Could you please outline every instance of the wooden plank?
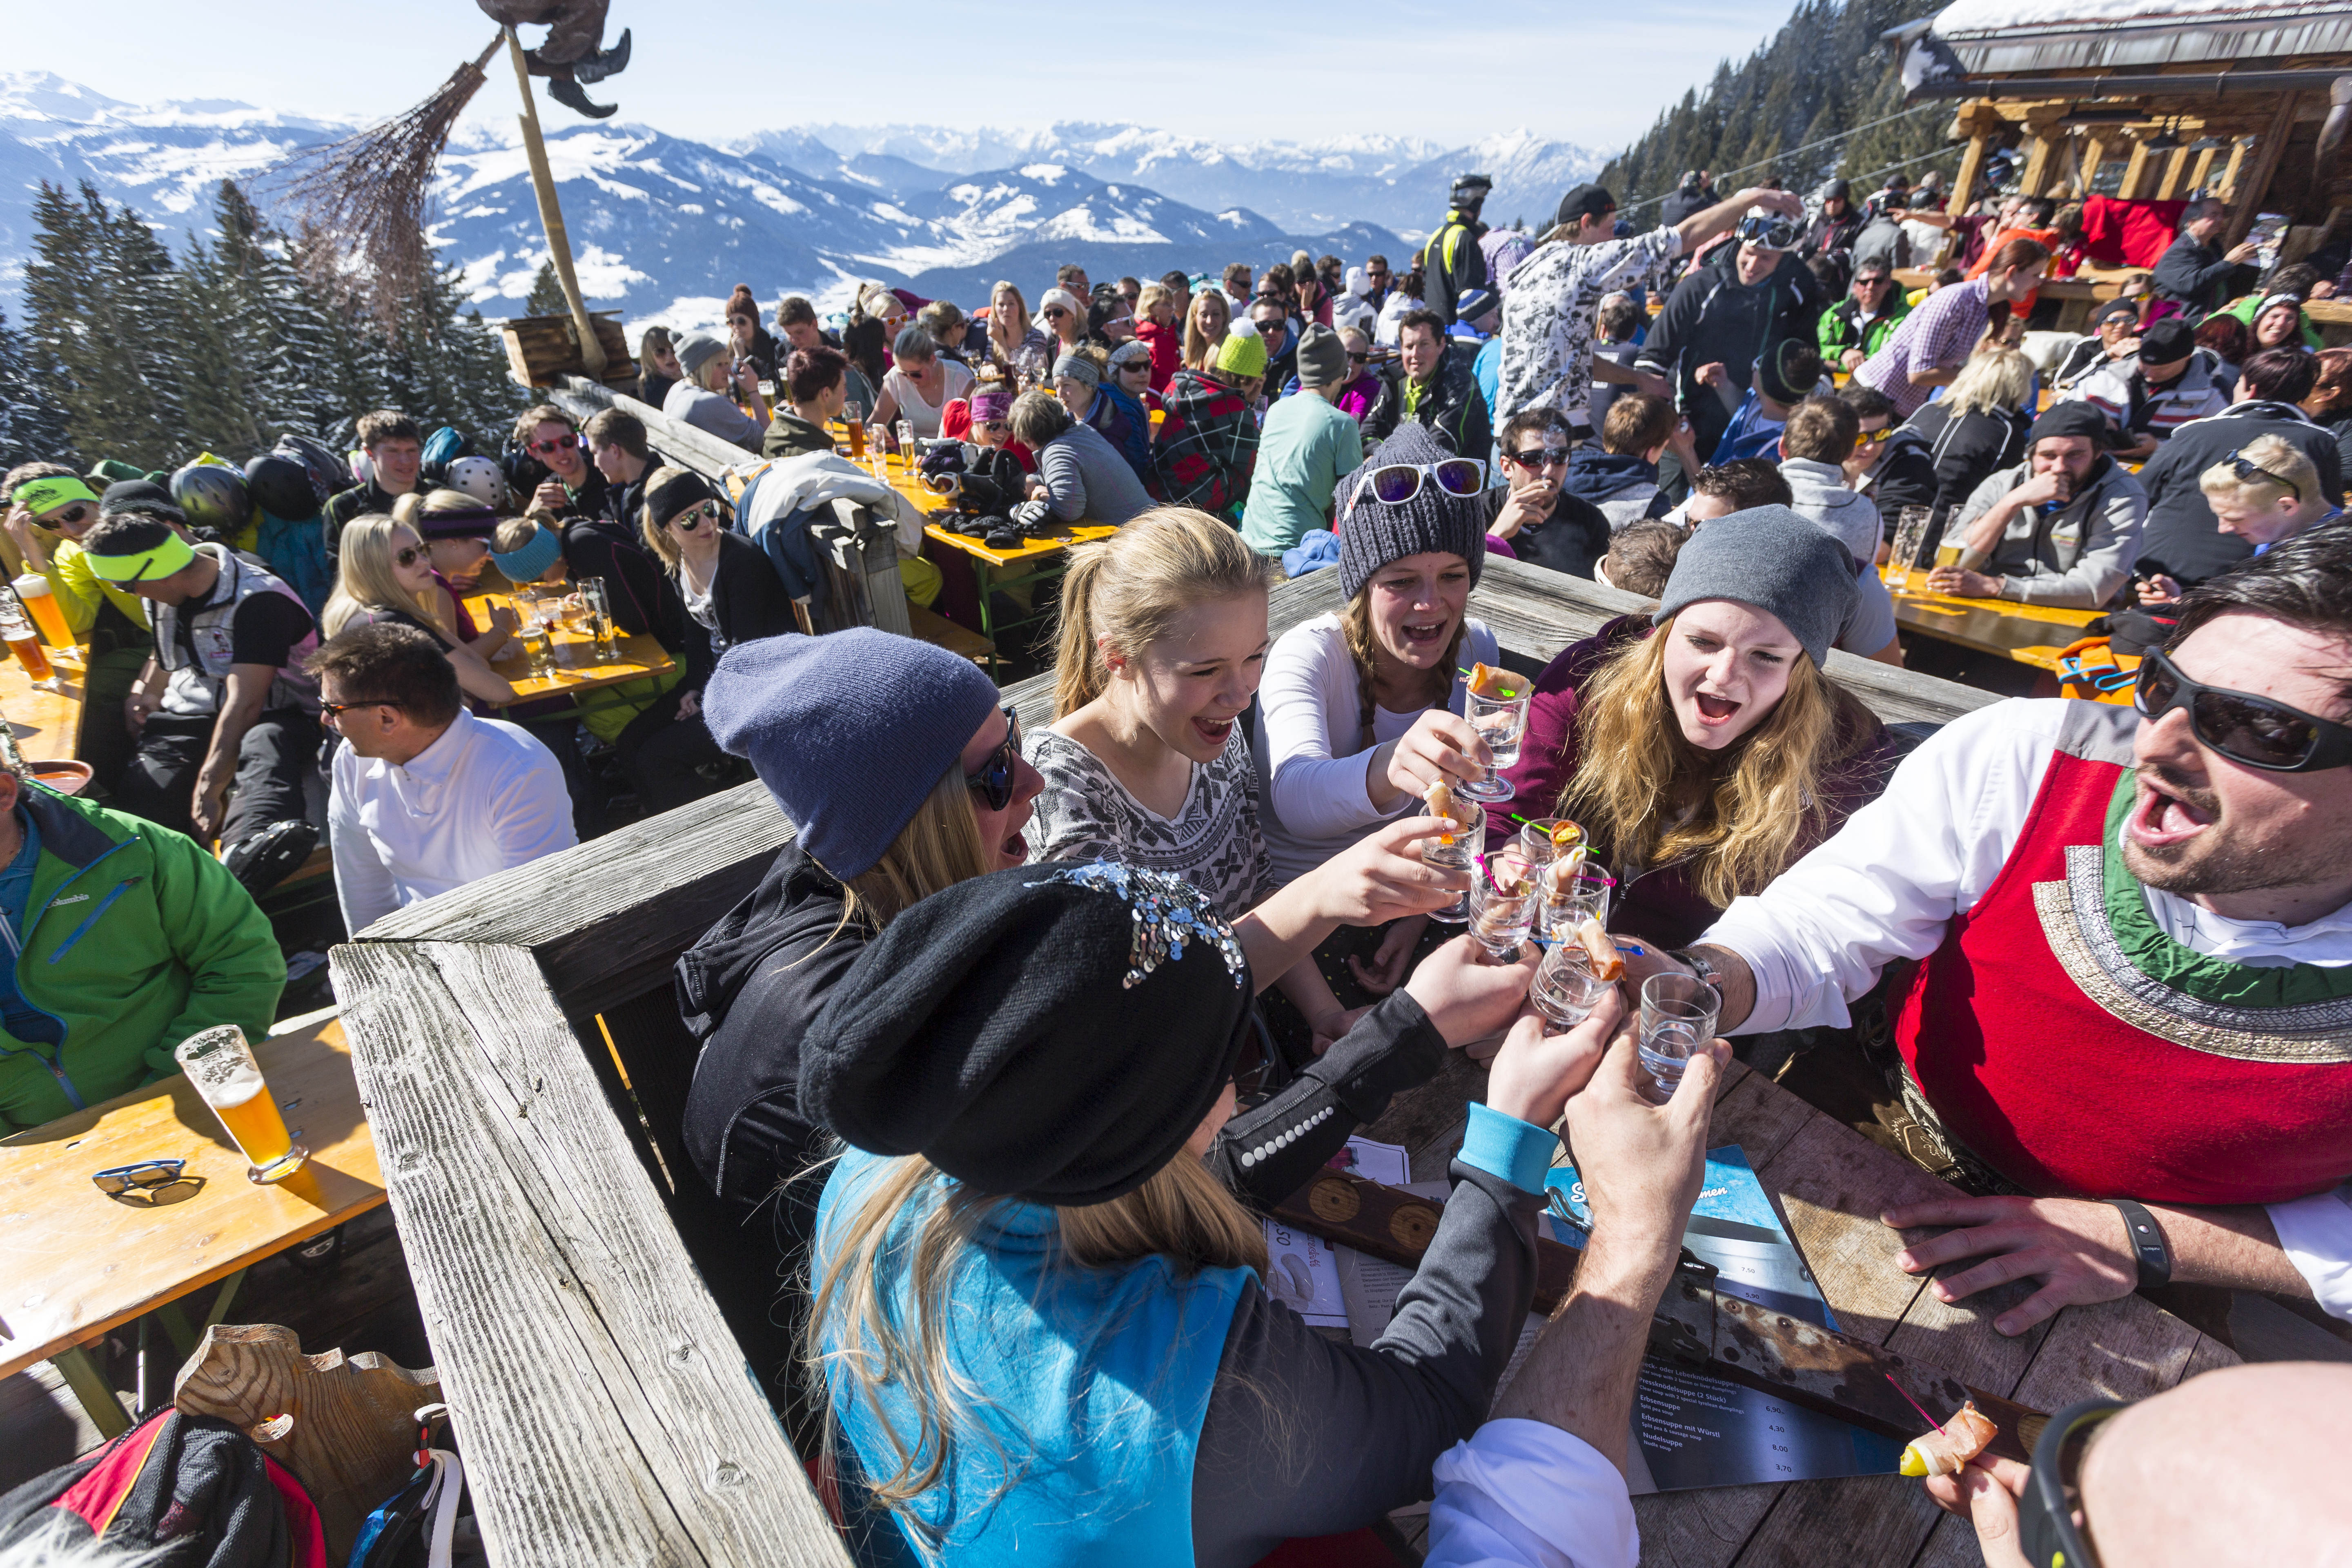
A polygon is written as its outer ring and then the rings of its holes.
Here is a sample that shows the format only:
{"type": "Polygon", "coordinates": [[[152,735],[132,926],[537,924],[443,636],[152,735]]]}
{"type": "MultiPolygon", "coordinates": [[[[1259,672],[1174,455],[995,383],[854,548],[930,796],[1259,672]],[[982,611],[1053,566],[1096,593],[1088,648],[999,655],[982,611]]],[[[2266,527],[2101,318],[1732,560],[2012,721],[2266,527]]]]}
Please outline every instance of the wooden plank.
{"type": "Polygon", "coordinates": [[[383,1133],[393,1202],[433,1348],[471,1472],[485,1544],[497,1568],[594,1563],[846,1564],[849,1561],[649,1182],[644,1178],[530,954],[520,948],[366,942],[335,948],[332,962],[366,1100],[383,1133]]]}
{"type": "Polygon", "coordinates": [[[1844,1334],[1885,1343],[1925,1283],[1901,1271],[1893,1259],[1905,1244],[1898,1233],[1878,1223],[1876,1216],[1886,1205],[1948,1195],[1951,1189],[1843,1125],[1816,1114],[1758,1172],[1765,1188],[1779,1196],[1792,1234],[1844,1334]]]}
{"type": "Polygon", "coordinates": [[[1790,1483],[1734,1562],[1741,1568],[1810,1568],[1828,1561],[1857,1564],[1903,1563],[1912,1556],[1939,1514],[1917,1480],[1894,1475],[1790,1483]]]}
{"type": "Polygon", "coordinates": [[[312,1154],[303,1169],[278,1184],[258,1187],[247,1178],[248,1164],[184,1075],[142,1088],[0,1142],[0,1378],[164,1305],[384,1203],[384,1186],[341,1022],[331,1016],[254,1047],[268,1086],[312,1154]],[[155,1205],[109,1198],[89,1182],[92,1171],[161,1157],[184,1159],[196,1185],[179,1201],[155,1205]]]}
{"type": "Polygon", "coordinates": [[[1728,1568],[1787,1488],[1781,1485],[1757,1485],[1649,1494],[1633,1499],[1641,1546],[1640,1568],[1728,1568]]]}
{"type": "Polygon", "coordinates": [[[1980,131],[1970,137],[1964,152],[1946,208],[1948,216],[1957,217],[1965,214],[1974,200],[1974,189],[1981,175],[1987,152],[1988,136],[1980,131]]]}
{"type": "Polygon", "coordinates": [[[2144,194],[2142,186],[2147,176],[2152,160],[2150,153],[2144,141],[2135,140],[2132,145],[2126,171],[2118,188],[2118,199],[2127,201],[2140,198],[2144,194]]]}
{"type": "Polygon", "coordinates": [[[1796,1096],[1778,1088],[1766,1076],[1751,1071],[1735,1060],[1722,1082],[1713,1111],[1707,1142],[1711,1148],[1735,1144],[1743,1150],[1752,1168],[1760,1168],[1775,1158],[1818,1112],[1796,1096]]]}
{"type": "Polygon", "coordinates": [[[2189,156],[2186,146],[2173,148],[2167,156],[2163,174],[2158,183],[2156,198],[2160,201],[2177,199],[2189,156]]]}
{"type": "Polygon", "coordinates": [[[2291,136],[2301,93],[2281,92],[2269,125],[2258,137],[2253,163],[2242,186],[2233,184],[2231,214],[2219,248],[2225,252],[2243,241],[2263,202],[2291,136]]]}

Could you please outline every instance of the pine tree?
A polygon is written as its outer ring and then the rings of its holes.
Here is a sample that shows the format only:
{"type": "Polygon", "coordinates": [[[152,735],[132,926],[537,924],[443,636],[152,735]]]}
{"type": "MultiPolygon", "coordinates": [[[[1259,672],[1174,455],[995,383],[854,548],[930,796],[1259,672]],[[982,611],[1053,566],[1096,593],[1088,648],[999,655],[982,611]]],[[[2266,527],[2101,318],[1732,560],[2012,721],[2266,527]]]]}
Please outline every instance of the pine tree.
{"type": "Polygon", "coordinates": [[[25,289],[35,347],[58,372],[57,395],[75,446],[86,458],[113,457],[152,468],[170,466],[186,450],[176,354],[184,339],[183,295],[168,253],[131,208],[110,209],[94,187],[84,182],[79,203],[45,181],[35,205],[37,259],[26,266],[25,289]]]}
{"type": "Polygon", "coordinates": [[[1723,61],[1704,90],[1688,92],[1598,176],[1629,212],[1671,193],[1686,169],[1707,169],[1721,194],[1778,177],[1788,189],[1808,193],[1834,175],[1849,178],[1862,195],[1898,169],[1916,181],[1932,168],[1954,174],[1962,150],[1947,140],[1948,104],[1905,105],[1895,59],[1878,39],[1884,30],[1940,8],[1933,0],[1805,0],[1774,37],[1742,62],[1723,61]]]}
{"type": "Polygon", "coordinates": [[[569,305],[551,260],[542,263],[525,302],[523,314],[529,316],[568,314],[569,305]]]}
{"type": "Polygon", "coordinates": [[[7,325],[5,315],[0,313],[0,473],[34,459],[56,462],[77,468],[82,467],[68,430],[66,411],[56,396],[56,374],[27,334],[7,325]]]}

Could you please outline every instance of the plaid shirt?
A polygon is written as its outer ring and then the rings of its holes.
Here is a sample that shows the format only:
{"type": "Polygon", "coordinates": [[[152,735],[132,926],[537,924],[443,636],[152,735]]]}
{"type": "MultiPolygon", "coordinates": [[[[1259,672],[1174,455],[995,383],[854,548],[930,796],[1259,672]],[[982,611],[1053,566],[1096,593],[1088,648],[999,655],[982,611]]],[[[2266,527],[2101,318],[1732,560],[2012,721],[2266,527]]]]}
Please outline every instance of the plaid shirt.
{"type": "Polygon", "coordinates": [[[1912,383],[1911,374],[1965,365],[1988,327],[1990,316],[1987,285],[1981,278],[1936,289],[1907,314],[1880,349],[1853,372],[1853,381],[1883,392],[1895,403],[1902,418],[1906,418],[1930,401],[1935,388],[1912,383]]]}
{"type": "Polygon", "coordinates": [[[1257,451],[1260,432],[1251,415],[1249,401],[1239,392],[1191,370],[1180,370],[1171,380],[1164,397],[1166,415],[1155,452],[1155,472],[1148,487],[1155,497],[1170,505],[1192,506],[1221,516],[1244,500],[1257,451]]]}

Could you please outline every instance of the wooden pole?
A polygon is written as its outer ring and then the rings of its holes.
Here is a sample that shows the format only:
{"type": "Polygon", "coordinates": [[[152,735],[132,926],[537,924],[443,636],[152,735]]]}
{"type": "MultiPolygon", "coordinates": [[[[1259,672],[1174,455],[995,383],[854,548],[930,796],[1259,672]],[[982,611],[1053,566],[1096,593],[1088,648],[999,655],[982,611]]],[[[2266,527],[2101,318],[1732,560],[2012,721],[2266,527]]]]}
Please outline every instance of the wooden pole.
{"type": "Polygon", "coordinates": [[[517,76],[522,106],[520,121],[542,225],[550,246],[551,258],[568,306],[579,341],[582,361],[590,380],[602,381],[607,363],[577,283],[566,230],[537,117],[525,55],[513,27],[504,29],[509,56],[517,76]]]}
{"type": "Polygon", "coordinates": [[[2158,184],[2155,199],[2170,200],[2179,196],[2180,182],[2187,163],[2188,154],[2185,147],[2177,147],[2169,152],[2167,157],[2163,174],[2158,184]]]}
{"type": "Polygon", "coordinates": [[[2216,150],[2209,148],[2199,153],[2190,172],[2188,183],[2191,195],[2202,195],[2214,162],[2216,150]]]}
{"type": "Polygon", "coordinates": [[[2132,200],[2140,198],[2143,194],[2142,185],[2147,173],[2150,162],[2149,152],[2144,142],[2135,140],[2118,193],[2119,199],[2132,200]]]}
{"type": "Polygon", "coordinates": [[[2219,194],[2225,200],[2234,202],[2241,172],[2247,149],[2247,139],[2242,135],[2231,138],[2231,153],[2219,194]]]}
{"type": "Polygon", "coordinates": [[[2095,192],[2095,183],[2107,156],[2107,143],[2103,135],[2095,132],[2086,138],[2080,163],[2080,184],[2079,199],[2087,200],[2095,192]]]}
{"type": "Polygon", "coordinates": [[[1986,132],[1979,131],[1971,136],[1958,169],[1953,192],[1947,205],[1947,214],[1956,217],[1965,215],[1973,200],[1973,190],[1980,176],[1985,159],[1988,138],[1986,132]]]}
{"type": "Polygon", "coordinates": [[[2256,148],[2253,164],[2242,186],[2232,190],[2231,213],[2221,247],[2225,252],[2243,241],[2252,226],[2292,132],[2299,93],[2282,93],[2270,125],[2262,132],[2256,148]]]}

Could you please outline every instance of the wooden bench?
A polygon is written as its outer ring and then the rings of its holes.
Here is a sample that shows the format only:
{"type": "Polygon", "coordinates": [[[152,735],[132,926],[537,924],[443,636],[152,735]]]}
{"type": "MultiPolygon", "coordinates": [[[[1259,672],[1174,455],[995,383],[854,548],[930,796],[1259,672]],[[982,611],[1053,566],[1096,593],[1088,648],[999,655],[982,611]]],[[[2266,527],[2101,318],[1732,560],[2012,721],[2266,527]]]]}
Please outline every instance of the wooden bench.
{"type": "MultiPolygon", "coordinates": [[[[388,916],[332,953],[337,990],[407,1260],[476,1489],[484,1537],[494,1564],[839,1563],[848,1560],[727,1327],[716,1294],[736,1289],[732,1240],[687,1159],[677,1132],[697,1049],[679,1020],[669,981],[675,958],[761,879],[792,829],[757,783],[722,794],[388,916]]],[[[1497,559],[1489,562],[1470,609],[1496,630],[1507,663],[1528,674],[1609,618],[1649,603],[1591,583],[1497,559]]],[[[1913,736],[1995,700],[1988,694],[1833,652],[1829,669],[1889,722],[1913,736]]],[[[1339,606],[1338,574],[1325,570],[1276,588],[1270,607],[1276,633],[1339,606]]],[[[1051,676],[1007,690],[1032,729],[1051,721],[1051,676]]]]}

